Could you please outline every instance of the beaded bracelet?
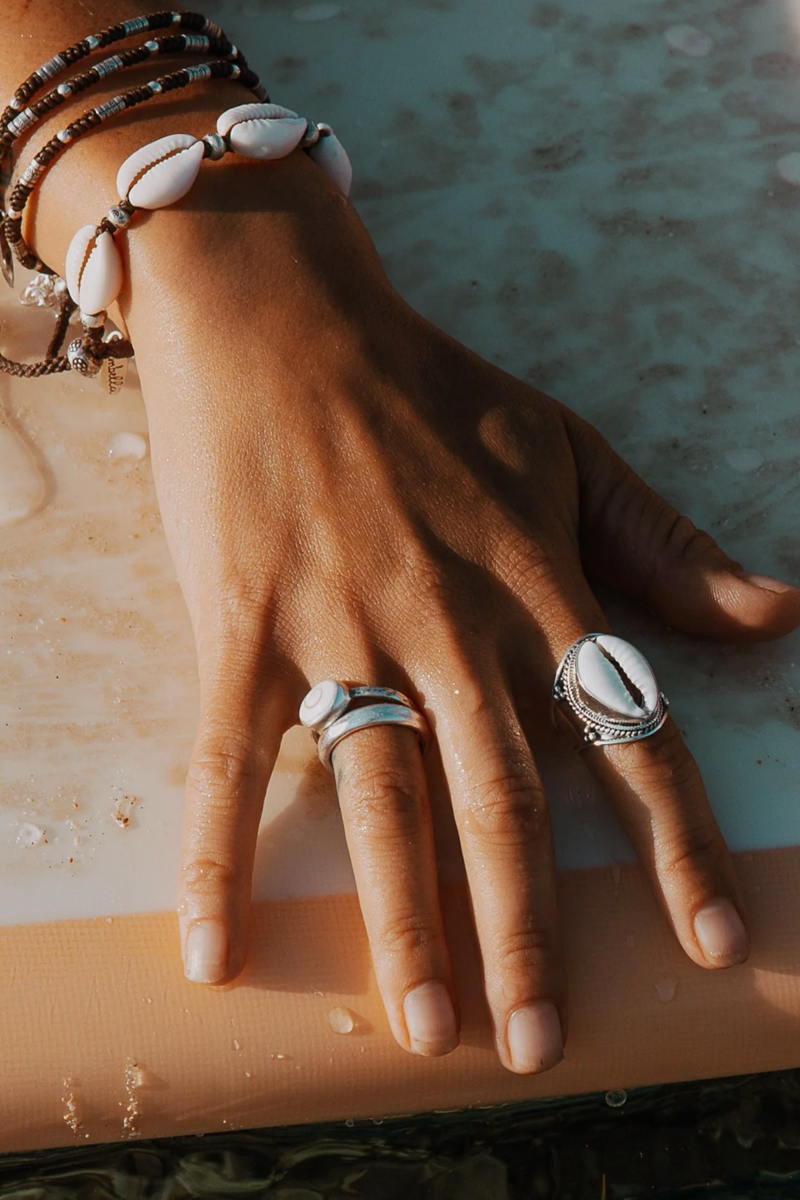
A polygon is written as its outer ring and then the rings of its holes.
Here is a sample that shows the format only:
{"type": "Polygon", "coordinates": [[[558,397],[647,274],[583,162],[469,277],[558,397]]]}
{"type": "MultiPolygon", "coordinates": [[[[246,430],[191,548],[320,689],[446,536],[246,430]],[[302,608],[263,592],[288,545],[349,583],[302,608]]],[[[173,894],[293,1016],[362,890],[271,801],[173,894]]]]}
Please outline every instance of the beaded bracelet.
{"type": "MultiPolygon", "coordinates": [[[[272,160],[283,158],[300,145],[348,196],[352,180],[352,166],[343,147],[328,124],[310,122],[293,111],[274,104],[247,104],[224,111],[216,122],[216,131],[200,139],[188,134],[172,134],[148,144],[131,154],[120,167],[116,182],[121,199],[96,226],[84,225],[74,236],[67,251],[65,275],[70,297],[78,307],[87,336],[69,343],[67,356],[70,367],[85,376],[95,376],[104,365],[113,369],[117,383],[124,365],[117,360],[125,356],[127,348],[103,339],[107,308],[114,303],[123,287],[123,261],[114,239],[120,231],[128,228],[137,209],[150,211],[169,206],[183,198],[193,186],[204,158],[219,162],[231,150],[249,159],[272,160]]],[[[111,391],[108,368],[103,381],[111,391]]]]}

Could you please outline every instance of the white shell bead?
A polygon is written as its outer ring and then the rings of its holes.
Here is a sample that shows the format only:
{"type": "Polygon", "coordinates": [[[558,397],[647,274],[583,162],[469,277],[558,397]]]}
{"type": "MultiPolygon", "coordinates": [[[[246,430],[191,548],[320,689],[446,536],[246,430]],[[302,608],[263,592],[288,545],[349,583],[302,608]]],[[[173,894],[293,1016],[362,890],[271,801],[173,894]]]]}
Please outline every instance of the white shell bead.
{"type": "Polygon", "coordinates": [[[119,169],[116,182],[120,198],[127,198],[135,207],[151,210],[174,204],[188,193],[196,178],[205,152],[203,142],[189,134],[173,134],[150,143],[128,157],[119,169]]]}
{"type": "Polygon", "coordinates": [[[639,718],[648,716],[656,710],[658,703],[658,686],[653,672],[644,656],[629,643],[620,638],[604,634],[580,646],[576,665],[578,680],[584,690],[611,711],[628,717],[639,718]],[[619,664],[620,669],[642,694],[644,707],[636,703],[615,664],[619,664]]]}
{"type": "Polygon", "coordinates": [[[309,155],[338,185],[343,193],[347,198],[351,187],[353,175],[352,167],[348,155],[338,138],[334,134],[330,133],[320,138],[308,151],[309,155]]]}
{"type": "Polygon", "coordinates": [[[334,680],[325,680],[318,684],[305,696],[300,708],[299,715],[301,723],[308,728],[318,731],[329,720],[339,715],[348,706],[348,694],[339,682],[334,680]]]}
{"type": "Polygon", "coordinates": [[[228,135],[228,143],[235,152],[246,157],[263,160],[284,158],[298,145],[306,131],[307,122],[304,118],[288,118],[262,119],[254,118],[234,124],[228,135]]]}
{"type": "Polygon", "coordinates": [[[70,295],[84,313],[94,315],[106,310],[116,299],[123,285],[123,270],[121,258],[111,233],[103,232],[96,236],[95,226],[83,226],[74,236],[68,250],[65,274],[70,295]]]}
{"type": "Polygon", "coordinates": [[[81,271],[88,252],[89,244],[94,238],[96,230],[95,225],[87,225],[80,228],[72,238],[66,256],[65,277],[69,293],[74,303],[80,306],[80,291],[79,287],[81,271]]]}
{"type": "Polygon", "coordinates": [[[216,132],[224,138],[237,123],[258,119],[298,118],[297,113],[282,106],[274,104],[251,103],[234,107],[223,112],[219,117],[216,124],[216,132]]]}

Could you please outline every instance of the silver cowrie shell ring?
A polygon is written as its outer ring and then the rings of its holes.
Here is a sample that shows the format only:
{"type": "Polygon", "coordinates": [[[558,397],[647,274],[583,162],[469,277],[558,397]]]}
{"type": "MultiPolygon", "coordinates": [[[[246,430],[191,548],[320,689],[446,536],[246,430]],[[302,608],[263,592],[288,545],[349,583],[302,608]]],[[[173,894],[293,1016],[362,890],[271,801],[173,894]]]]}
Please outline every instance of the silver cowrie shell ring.
{"type": "Polygon", "coordinates": [[[557,726],[563,721],[588,745],[622,744],[647,738],[659,730],[667,718],[669,702],[659,688],[652,668],[642,653],[624,639],[608,634],[590,633],[575,641],[566,652],[556,672],[553,691],[553,717],[557,726]]]}
{"type": "Polygon", "coordinates": [[[371,725],[401,725],[410,727],[417,732],[423,754],[430,740],[430,729],[424,716],[410,699],[396,690],[368,685],[348,686],[338,680],[326,680],[314,685],[304,698],[299,711],[299,719],[304,726],[310,729],[317,743],[318,755],[325,766],[332,770],[331,756],[335,747],[343,738],[371,725]]]}

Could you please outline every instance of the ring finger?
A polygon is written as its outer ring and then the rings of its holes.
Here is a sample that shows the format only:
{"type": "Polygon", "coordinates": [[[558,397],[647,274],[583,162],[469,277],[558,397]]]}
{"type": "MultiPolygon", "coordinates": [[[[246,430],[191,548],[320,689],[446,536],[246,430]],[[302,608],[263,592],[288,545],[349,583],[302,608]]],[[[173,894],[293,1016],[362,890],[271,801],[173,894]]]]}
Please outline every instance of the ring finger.
{"type": "Polygon", "coordinates": [[[347,840],[379,988],[395,1038],[402,1047],[427,1057],[446,1054],[458,1045],[458,1025],[449,959],[439,901],[434,841],[425,774],[416,733],[404,727],[373,726],[345,738],[333,749],[332,762],[347,840]]]}

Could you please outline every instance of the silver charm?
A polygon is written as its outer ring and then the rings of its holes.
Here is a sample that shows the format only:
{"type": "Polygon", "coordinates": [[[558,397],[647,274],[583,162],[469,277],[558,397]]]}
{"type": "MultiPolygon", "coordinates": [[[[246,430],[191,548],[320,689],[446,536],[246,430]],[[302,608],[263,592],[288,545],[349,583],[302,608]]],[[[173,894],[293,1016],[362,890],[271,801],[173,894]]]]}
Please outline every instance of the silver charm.
{"type": "Polygon", "coordinates": [[[553,716],[557,726],[559,717],[589,745],[623,744],[651,736],[665,723],[668,710],[668,700],[660,691],[651,667],[640,651],[623,639],[607,634],[587,634],[569,647],[556,672],[553,691],[553,716]]]}
{"type": "MultiPolygon", "coordinates": [[[[121,391],[125,383],[128,367],[129,359],[110,356],[102,360],[97,380],[109,395],[116,395],[121,391]]],[[[118,331],[111,331],[103,340],[107,343],[112,343],[123,339],[123,335],[118,331]]]]}
{"type": "Polygon", "coordinates": [[[67,350],[67,356],[71,369],[86,377],[92,377],[98,374],[100,367],[100,363],[89,355],[84,348],[83,340],[79,338],[69,343],[67,350]]]}

